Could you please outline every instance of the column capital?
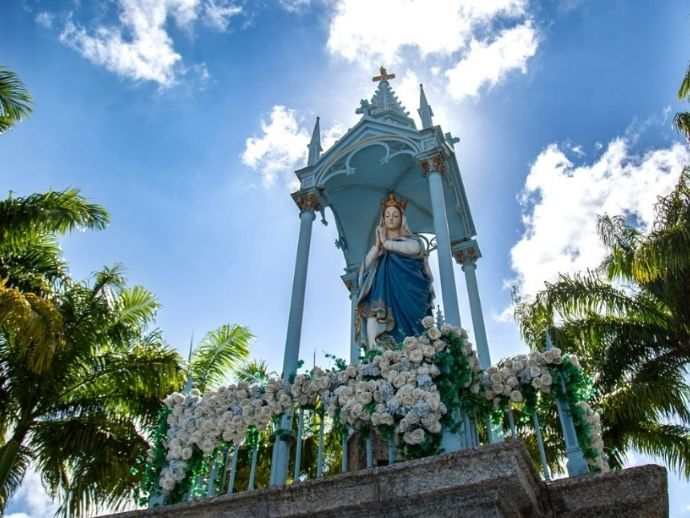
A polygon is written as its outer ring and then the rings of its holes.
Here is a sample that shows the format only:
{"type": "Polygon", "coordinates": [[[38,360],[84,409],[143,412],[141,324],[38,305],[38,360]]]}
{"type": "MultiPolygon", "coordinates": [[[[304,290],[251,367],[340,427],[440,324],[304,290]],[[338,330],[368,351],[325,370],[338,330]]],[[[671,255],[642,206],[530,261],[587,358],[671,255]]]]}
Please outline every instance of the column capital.
{"type": "Polygon", "coordinates": [[[452,250],[453,256],[458,264],[460,264],[464,270],[466,266],[472,266],[476,269],[476,261],[481,257],[481,253],[477,243],[474,239],[467,241],[463,241],[459,243],[454,243],[452,246],[452,250]]]}
{"type": "Polygon", "coordinates": [[[324,207],[315,191],[298,191],[291,194],[291,195],[297,206],[300,210],[300,213],[307,211],[311,211],[311,212],[323,210],[324,207]]]}
{"type": "Polygon", "coordinates": [[[448,170],[446,158],[443,153],[439,152],[436,153],[419,157],[419,165],[425,175],[427,175],[433,172],[438,172],[442,174],[446,173],[448,170]]]}

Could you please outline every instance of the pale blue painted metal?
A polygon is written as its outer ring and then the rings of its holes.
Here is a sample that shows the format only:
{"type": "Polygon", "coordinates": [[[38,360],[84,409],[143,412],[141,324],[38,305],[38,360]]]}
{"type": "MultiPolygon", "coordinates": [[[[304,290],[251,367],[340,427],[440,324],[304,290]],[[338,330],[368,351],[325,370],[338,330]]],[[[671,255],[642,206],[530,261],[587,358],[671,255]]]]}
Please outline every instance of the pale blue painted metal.
{"type": "Polygon", "coordinates": [[[300,408],[298,418],[298,425],[296,441],[295,463],[293,475],[293,479],[295,482],[299,481],[300,474],[301,470],[301,457],[303,445],[303,439],[304,409],[300,408]]]}
{"type": "Polygon", "coordinates": [[[322,478],[323,474],[323,466],[324,458],[323,460],[324,446],[324,430],[325,426],[323,417],[321,417],[319,421],[319,438],[317,456],[317,471],[316,478],[322,478]]]}
{"type": "Polygon", "coordinates": [[[322,150],[320,136],[320,130],[319,117],[317,117],[314,129],[312,135],[311,140],[308,146],[308,166],[312,166],[316,164],[321,154],[322,150]]]}
{"type": "Polygon", "coordinates": [[[429,171],[428,178],[437,248],[437,257],[438,261],[443,304],[446,321],[452,325],[457,326],[461,324],[451,253],[446,210],[443,188],[443,177],[439,171],[429,171]]]}
{"type": "Polygon", "coordinates": [[[484,321],[476,274],[476,263],[471,261],[467,261],[462,264],[462,269],[465,275],[466,284],[470,308],[473,327],[473,332],[477,349],[477,353],[481,368],[485,370],[491,366],[491,361],[484,321]]]}
{"type": "MultiPolygon", "coordinates": [[[[558,397],[556,401],[559,417],[564,437],[567,457],[566,466],[569,476],[574,476],[588,473],[589,469],[583,453],[578,441],[575,427],[568,401],[562,397],[558,397]]],[[[549,350],[553,348],[553,343],[548,330],[546,336],[546,349],[549,350]]],[[[565,382],[562,373],[559,374],[560,382],[563,393],[567,392],[565,382]]]]}
{"type": "Polygon", "coordinates": [[[470,448],[474,447],[473,435],[472,432],[471,425],[469,417],[466,413],[463,413],[463,424],[465,439],[466,448],[470,448]]]}
{"type": "Polygon", "coordinates": [[[535,431],[535,434],[538,446],[544,477],[547,481],[551,479],[550,472],[548,467],[546,455],[542,436],[540,426],[540,422],[536,411],[532,414],[535,431]]]}
{"type": "Polygon", "coordinates": [[[238,457],[239,445],[235,443],[233,446],[233,451],[232,458],[231,469],[228,488],[226,494],[231,495],[234,490],[234,485],[236,476],[237,468],[238,457]]]}
{"type": "MultiPolygon", "coordinates": [[[[443,429],[442,434],[441,442],[440,446],[444,452],[452,452],[461,450],[463,447],[462,441],[459,432],[453,432],[448,429],[443,429]]],[[[458,419],[460,414],[458,409],[452,410],[454,418],[458,419]]]]}
{"type": "Polygon", "coordinates": [[[322,206],[331,208],[338,232],[338,245],[345,259],[346,276],[356,274],[357,268],[371,246],[381,199],[390,191],[394,191],[408,200],[406,215],[413,232],[433,234],[434,228],[429,191],[419,165],[420,155],[443,154],[447,166],[446,179],[448,186],[444,193],[446,206],[450,208],[447,217],[451,243],[460,243],[470,239],[476,234],[460,173],[452,146],[438,126],[419,130],[395,96],[387,79],[380,81],[371,101],[362,101],[358,112],[362,117],[346,134],[320,156],[317,162],[295,172],[301,184],[297,194],[317,191],[322,206]]]}
{"type": "Polygon", "coordinates": [[[351,332],[350,363],[354,364],[359,362],[360,352],[360,347],[358,339],[356,335],[355,329],[356,307],[358,292],[358,288],[353,287],[350,294],[351,306],[351,332]]]}
{"type": "Polygon", "coordinates": [[[251,463],[249,480],[248,485],[248,490],[253,490],[255,486],[255,479],[257,462],[258,454],[258,441],[252,450],[251,463]]]}
{"type": "Polygon", "coordinates": [[[372,468],[373,466],[373,457],[372,444],[372,440],[371,436],[370,436],[366,438],[366,462],[367,468],[372,468]]]}
{"type": "Polygon", "coordinates": [[[433,112],[427,100],[422,84],[420,84],[420,106],[418,110],[419,115],[422,123],[422,128],[425,129],[431,128],[433,125],[433,112]]]}
{"type": "Polygon", "coordinates": [[[347,445],[348,438],[348,434],[349,433],[345,432],[342,434],[341,445],[342,450],[341,455],[341,472],[344,473],[348,471],[348,443],[347,445]]]}
{"type": "MultiPolygon", "coordinates": [[[[299,355],[308,265],[312,226],[315,216],[314,210],[310,208],[300,212],[300,227],[294,276],[283,366],[283,377],[288,378],[296,372],[299,355]]],[[[272,473],[271,485],[282,485],[286,484],[289,456],[289,443],[278,437],[274,444],[276,450],[275,459],[275,468],[272,473]]],[[[286,430],[291,430],[292,422],[292,416],[285,415],[281,420],[281,429],[286,430]]]]}
{"type": "Polygon", "coordinates": [[[209,461],[211,466],[207,488],[207,496],[212,497],[216,495],[215,487],[215,483],[217,475],[218,466],[214,457],[209,461]]]}
{"type": "Polygon", "coordinates": [[[388,461],[389,465],[391,465],[395,463],[395,446],[393,438],[388,439],[388,461]]]}

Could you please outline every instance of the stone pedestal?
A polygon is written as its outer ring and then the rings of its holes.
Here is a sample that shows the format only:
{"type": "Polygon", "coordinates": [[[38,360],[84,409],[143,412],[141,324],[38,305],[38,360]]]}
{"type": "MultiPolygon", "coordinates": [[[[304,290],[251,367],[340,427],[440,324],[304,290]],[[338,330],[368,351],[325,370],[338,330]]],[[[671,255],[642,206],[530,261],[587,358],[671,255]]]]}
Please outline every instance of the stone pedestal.
{"type": "MultiPolygon", "coordinates": [[[[367,468],[366,453],[366,439],[355,432],[348,440],[348,471],[359,471],[367,468]]],[[[389,465],[389,449],[388,442],[380,438],[375,432],[371,432],[372,448],[372,467],[379,467],[389,465]]]]}
{"type": "Polygon", "coordinates": [[[190,504],[181,504],[112,515],[121,518],[201,518],[317,516],[336,516],[343,518],[375,516],[400,517],[462,516],[467,517],[563,517],[616,516],[663,517],[668,515],[668,505],[665,468],[657,466],[644,466],[605,474],[587,475],[545,483],[541,480],[524,446],[520,442],[508,441],[482,447],[381,467],[338,475],[319,480],[311,480],[286,487],[265,489],[206,499],[190,504]]]}

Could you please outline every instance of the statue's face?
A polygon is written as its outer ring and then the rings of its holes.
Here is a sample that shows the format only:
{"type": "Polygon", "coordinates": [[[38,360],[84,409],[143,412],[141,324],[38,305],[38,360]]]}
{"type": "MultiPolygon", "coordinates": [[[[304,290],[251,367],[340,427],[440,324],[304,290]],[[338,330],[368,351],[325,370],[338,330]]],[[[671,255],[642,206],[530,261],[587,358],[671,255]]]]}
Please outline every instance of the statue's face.
{"type": "Polygon", "coordinates": [[[384,215],[384,224],[387,230],[399,230],[401,227],[402,219],[402,215],[400,211],[396,206],[390,206],[385,208],[384,215]]]}

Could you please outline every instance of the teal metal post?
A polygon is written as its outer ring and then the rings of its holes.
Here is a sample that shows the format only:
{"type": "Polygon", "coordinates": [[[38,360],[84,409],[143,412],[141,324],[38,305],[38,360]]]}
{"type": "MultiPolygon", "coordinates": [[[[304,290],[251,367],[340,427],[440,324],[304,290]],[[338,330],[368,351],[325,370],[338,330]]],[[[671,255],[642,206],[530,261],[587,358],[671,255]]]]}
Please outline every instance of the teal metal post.
{"type": "MultiPolygon", "coordinates": [[[[589,469],[578,441],[575,427],[570,408],[569,402],[563,397],[558,397],[556,401],[557,408],[565,442],[567,459],[566,466],[569,476],[574,476],[588,473],[589,469]]],[[[553,343],[548,330],[546,336],[546,350],[553,349],[553,343]]],[[[562,390],[564,394],[566,390],[565,381],[561,372],[559,376],[562,390]]]]}
{"type": "MultiPolygon", "coordinates": [[[[491,361],[481,303],[476,275],[476,264],[472,259],[468,259],[463,262],[461,267],[465,275],[466,284],[471,314],[474,335],[480,367],[484,370],[488,369],[491,365],[491,361]]],[[[501,425],[495,425],[487,418],[487,427],[489,434],[490,443],[503,442],[503,431],[501,425]]]]}
{"type": "Polygon", "coordinates": [[[545,480],[547,481],[551,479],[549,470],[545,451],[544,444],[541,432],[540,422],[536,410],[532,416],[535,429],[535,433],[541,460],[542,468],[545,480]]]}
{"type": "Polygon", "coordinates": [[[427,174],[430,192],[434,227],[434,231],[436,235],[437,252],[443,303],[446,321],[452,325],[460,327],[461,323],[450,245],[450,241],[444,195],[442,174],[437,169],[429,170],[427,174]]]}
{"type": "MultiPolygon", "coordinates": [[[[312,226],[315,216],[314,210],[311,206],[300,212],[300,227],[294,276],[283,366],[283,375],[286,379],[296,372],[296,368],[298,363],[307,275],[312,226]]],[[[289,458],[289,442],[277,436],[274,445],[276,450],[275,463],[270,484],[273,486],[286,484],[289,458]]],[[[287,431],[292,429],[292,415],[285,414],[281,420],[280,429],[287,431]]]]}
{"type": "Polygon", "coordinates": [[[353,287],[350,294],[351,304],[351,338],[350,363],[353,364],[359,362],[360,351],[359,338],[356,334],[355,329],[356,307],[358,295],[359,293],[357,288],[353,287]]]}
{"type": "Polygon", "coordinates": [[[465,275],[466,284],[468,295],[475,341],[481,369],[486,370],[491,366],[491,362],[481,303],[476,275],[476,263],[472,261],[465,261],[461,267],[465,275]]]}

